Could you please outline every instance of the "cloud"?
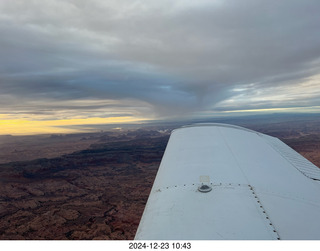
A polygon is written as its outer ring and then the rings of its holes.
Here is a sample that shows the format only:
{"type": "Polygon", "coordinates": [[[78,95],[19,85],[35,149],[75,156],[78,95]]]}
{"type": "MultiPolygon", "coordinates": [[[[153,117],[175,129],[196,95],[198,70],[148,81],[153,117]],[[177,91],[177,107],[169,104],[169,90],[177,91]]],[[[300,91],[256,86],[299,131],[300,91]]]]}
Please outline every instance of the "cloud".
{"type": "Polygon", "coordinates": [[[283,1],[236,0],[220,1],[169,1],[95,0],[91,1],[69,0],[37,0],[27,1],[13,0],[0,2],[0,113],[43,116],[72,117],[76,112],[84,117],[94,114],[101,117],[119,114],[153,118],[162,117],[192,116],[202,112],[240,109],[318,105],[320,93],[311,91],[317,88],[317,84],[306,85],[310,79],[320,74],[320,34],[318,18],[320,3],[312,0],[304,1],[291,0],[283,1]],[[303,87],[309,91],[302,95],[303,87]]]}
{"type": "Polygon", "coordinates": [[[215,106],[215,110],[220,110],[222,111],[227,110],[231,111],[244,110],[271,109],[276,109],[283,108],[281,109],[294,108],[295,111],[299,107],[305,111],[305,108],[318,107],[320,103],[320,91],[318,87],[320,82],[320,74],[306,79],[305,79],[299,84],[294,84],[292,89],[292,84],[289,83],[276,86],[268,86],[264,87],[254,84],[239,86],[232,91],[236,94],[231,98],[225,100],[219,103],[215,106]]]}

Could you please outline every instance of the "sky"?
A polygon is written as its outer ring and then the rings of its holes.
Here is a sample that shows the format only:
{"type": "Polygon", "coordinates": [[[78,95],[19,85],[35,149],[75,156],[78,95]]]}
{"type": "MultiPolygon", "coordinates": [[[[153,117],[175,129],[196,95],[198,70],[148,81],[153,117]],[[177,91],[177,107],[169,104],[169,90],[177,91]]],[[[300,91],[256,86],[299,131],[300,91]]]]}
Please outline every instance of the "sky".
{"type": "Polygon", "coordinates": [[[70,126],[79,125],[125,123],[141,123],[146,120],[210,117],[219,115],[269,111],[320,112],[320,1],[316,0],[167,0],[149,0],[145,1],[125,0],[0,0],[0,134],[28,134],[72,131],[70,126]]]}

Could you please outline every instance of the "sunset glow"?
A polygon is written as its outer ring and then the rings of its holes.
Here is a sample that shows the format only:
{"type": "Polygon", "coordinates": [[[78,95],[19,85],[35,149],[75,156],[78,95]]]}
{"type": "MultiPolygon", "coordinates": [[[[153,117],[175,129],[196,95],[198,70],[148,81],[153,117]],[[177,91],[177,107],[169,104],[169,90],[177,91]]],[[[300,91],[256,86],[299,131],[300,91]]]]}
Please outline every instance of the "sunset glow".
{"type": "Polygon", "coordinates": [[[36,121],[15,119],[13,120],[0,120],[0,135],[10,134],[11,135],[24,135],[39,134],[62,133],[73,133],[81,131],[81,128],[77,129],[75,128],[64,128],[70,126],[70,127],[80,125],[84,128],[85,126],[90,127],[90,125],[105,124],[137,123],[143,120],[130,117],[111,117],[109,118],[95,118],[79,119],[57,120],[36,121]]]}

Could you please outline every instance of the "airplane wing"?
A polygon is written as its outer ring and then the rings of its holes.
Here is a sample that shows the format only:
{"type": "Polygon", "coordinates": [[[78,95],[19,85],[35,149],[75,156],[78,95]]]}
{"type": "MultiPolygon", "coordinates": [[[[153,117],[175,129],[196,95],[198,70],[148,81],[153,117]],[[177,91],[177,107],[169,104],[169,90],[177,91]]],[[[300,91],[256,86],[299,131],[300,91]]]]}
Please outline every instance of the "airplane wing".
{"type": "Polygon", "coordinates": [[[311,239],[320,239],[320,169],[282,142],[276,138],[237,126],[222,124],[199,124],[174,130],[171,135],[135,237],[136,240],[253,240],[292,239],[296,240],[311,239]]]}

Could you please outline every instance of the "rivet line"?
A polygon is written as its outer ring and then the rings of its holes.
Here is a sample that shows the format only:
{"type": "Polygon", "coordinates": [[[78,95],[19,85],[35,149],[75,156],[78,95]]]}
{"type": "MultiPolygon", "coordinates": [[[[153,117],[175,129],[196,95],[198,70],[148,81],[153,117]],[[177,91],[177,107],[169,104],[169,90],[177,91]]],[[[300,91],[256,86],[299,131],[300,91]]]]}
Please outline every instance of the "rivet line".
{"type": "Polygon", "coordinates": [[[280,240],[280,237],[277,232],[269,218],[266,213],[266,210],[264,209],[253,188],[251,185],[248,185],[253,194],[255,199],[256,199],[256,201],[259,205],[259,209],[260,207],[262,211],[261,213],[265,215],[265,219],[269,221],[269,227],[270,225],[273,229],[273,232],[277,234],[277,240],[280,240]]]}

